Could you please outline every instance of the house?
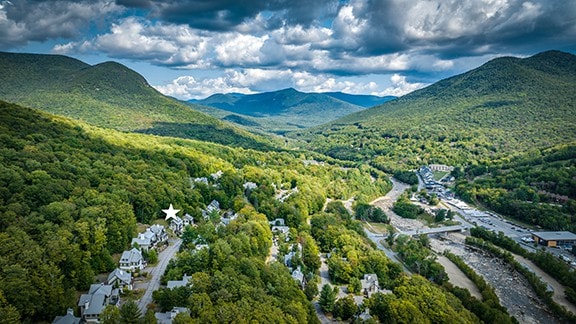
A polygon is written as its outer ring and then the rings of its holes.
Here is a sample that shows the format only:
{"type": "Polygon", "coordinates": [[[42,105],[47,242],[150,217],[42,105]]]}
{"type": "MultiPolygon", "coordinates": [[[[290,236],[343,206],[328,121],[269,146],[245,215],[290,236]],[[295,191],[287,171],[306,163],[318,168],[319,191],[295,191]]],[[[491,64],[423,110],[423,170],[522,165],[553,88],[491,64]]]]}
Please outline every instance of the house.
{"type": "Polygon", "coordinates": [[[282,218],[277,218],[272,221],[269,221],[269,224],[272,226],[285,226],[285,220],[282,218]]]}
{"type": "Polygon", "coordinates": [[[137,237],[132,239],[131,244],[131,246],[135,246],[135,245],[139,248],[145,251],[149,251],[149,250],[153,245],[152,237],[155,236],[153,233],[147,230],[147,231],[143,233],[139,233],[137,237]]]}
{"type": "Polygon", "coordinates": [[[210,174],[210,177],[215,181],[217,181],[223,174],[224,173],[220,170],[215,173],[210,174]]]}
{"type": "Polygon", "coordinates": [[[157,245],[168,241],[168,234],[165,229],[164,225],[154,224],[148,230],[154,234],[154,243],[155,247],[157,245]]]}
{"type": "Polygon", "coordinates": [[[110,273],[108,277],[106,282],[107,284],[117,288],[120,288],[120,290],[126,289],[128,290],[132,290],[133,286],[132,285],[132,275],[131,273],[118,268],[117,268],[112,272],[110,273]]]}
{"type": "Polygon", "coordinates": [[[271,230],[273,234],[286,234],[289,232],[290,228],[287,226],[272,226],[271,230]]]}
{"type": "Polygon", "coordinates": [[[238,216],[238,214],[236,213],[228,212],[222,217],[221,222],[224,225],[228,225],[231,221],[236,219],[238,216]]]}
{"type": "Polygon", "coordinates": [[[100,284],[91,284],[88,294],[81,295],[78,304],[80,311],[82,321],[90,323],[99,323],[99,316],[107,305],[116,305],[119,300],[119,293],[118,289],[113,289],[112,285],[106,285],[102,283],[100,284]]]}
{"type": "Polygon", "coordinates": [[[213,200],[202,212],[204,219],[208,219],[210,215],[211,214],[216,212],[219,213],[221,211],[219,202],[217,200],[213,200]]]}
{"type": "Polygon", "coordinates": [[[188,313],[189,315],[190,311],[186,308],[182,307],[174,307],[170,312],[163,313],[159,313],[159,312],[155,313],[155,317],[157,321],[158,324],[172,324],[173,321],[176,316],[180,313],[188,313]]]}
{"type": "Polygon", "coordinates": [[[243,188],[246,190],[252,190],[257,188],[259,186],[256,183],[252,182],[246,182],[243,184],[243,188]]]}
{"type": "Polygon", "coordinates": [[[192,216],[187,213],[182,217],[183,221],[184,227],[191,225],[194,225],[194,220],[192,216]]]}
{"type": "Polygon", "coordinates": [[[170,228],[174,233],[178,234],[182,232],[184,225],[183,219],[178,216],[175,216],[171,218],[170,228]]]}
{"type": "Polygon", "coordinates": [[[67,309],[67,314],[63,316],[56,316],[52,323],[53,324],[79,324],[81,320],[80,316],[79,318],[74,316],[74,311],[71,307],[67,309]]]}
{"type": "Polygon", "coordinates": [[[143,270],[145,266],[141,251],[133,247],[131,250],[123,252],[120,261],[120,269],[123,270],[128,271],[143,270]]]}
{"type": "Polygon", "coordinates": [[[289,253],[284,256],[284,263],[287,267],[291,267],[292,265],[292,259],[295,255],[296,257],[296,252],[292,251],[289,252],[289,253]]]}
{"type": "Polygon", "coordinates": [[[305,277],[299,266],[298,267],[298,268],[292,272],[292,277],[299,285],[302,290],[305,286],[305,277]]]}
{"type": "Polygon", "coordinates": [[[178,280],[168,281],[167,284],[167,288],[170,289],[187,286],[189,284],[191,277],[185,274],[182,279],[183,280],[178,280]]]}
{"type": "Polygon", "coordinates": [[[363,280],[362,278],[361,280],[362,292],[365,296],[370,297],[373,293],[378,292],[380,288],[379,287],[378,278],[376,274],[364,274],[363,280]]]}

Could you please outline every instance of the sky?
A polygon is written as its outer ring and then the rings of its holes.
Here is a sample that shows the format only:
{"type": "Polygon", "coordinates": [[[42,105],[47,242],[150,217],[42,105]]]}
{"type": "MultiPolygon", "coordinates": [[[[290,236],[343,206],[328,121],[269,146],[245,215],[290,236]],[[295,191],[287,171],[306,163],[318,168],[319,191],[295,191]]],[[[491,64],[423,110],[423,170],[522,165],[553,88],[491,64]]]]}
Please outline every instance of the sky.
{"type": "Polygon", "coordinates": [[[144,76],[150,84],[163,93],[183,100],[204,98],[215,93],[254,93],[277,90],[291,87],[304,92],[340,91],[355,94],[389,95],[400,96],[447,77],[468,71],[496,57],[505,56],[526,57],[542,51],[555,49],[576,54],[576,1],[568,0],[250,0],[123,0],[110,1],[90,0],[0,0],[0,51],[67,55],[92,64],[113,60],[128,66],[144,76]]]}

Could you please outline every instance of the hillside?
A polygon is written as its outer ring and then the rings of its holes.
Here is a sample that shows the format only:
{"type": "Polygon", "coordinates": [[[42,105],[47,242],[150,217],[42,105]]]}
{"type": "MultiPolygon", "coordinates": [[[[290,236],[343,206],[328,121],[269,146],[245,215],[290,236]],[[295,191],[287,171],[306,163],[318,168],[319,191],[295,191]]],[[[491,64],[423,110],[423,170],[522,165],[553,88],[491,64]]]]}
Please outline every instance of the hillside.
{"type": "Polygon", "coordinates": [[[212,117],[196,111],[176,100],[164,96],[150,86],[144,78],[133,70],[114,62],[106,62],[92,66],[72,58],[58,55],[24,54],[6,53],[0,52],[0,99],[44,110],[48,112],[65,116],[84,121],[95,125],[119,130],[196,139],[251,148],[271,148],[266,140],[212,117]]]}
{"type": "Polygon", "coordinates": [[[189,276],[202,271],[214,287],[222,287],[233,294],[209,293],[209,306],[241,312],[249,305],[259,305],[256,312],[243,312],[243,316],[272,316],[277,322],[291,322],[294,306],[298,304],[298,315],[309,318],[300,322],[316,322],[312,306],[281,263],[265,264],[272,240],[268,221],[282,216],[292,228],[304,228],[310,215],[319,211],[328,197],[363,197],[366,202],[389,190],[389,184],[380,172],[366,168],[346,170],[337,165],[305,165],[301,152],[260,152],[195,141],[121,132],[96,127],[62,117],[0,101],[0,314],[20,318],[25,322],[49,322],[57,315],[65,314],[67,307],[76,308],[78,291],[86,291],[89,285],[95,282],[95,274],[109,272],[117,266],[112,257],[129,247],[138,223],[164,222],[163,209],[170,204],[193,216],[204,229],[203,235],[210,247],[206,252],[196,254],[196,261],[186,265],[189,276]],[[215,225],[203,219],[201,211],[215,198],[222,208],[241,215],[228,227],[217,230],[215,225]],[[298,190],[287,199],[280,201],[274,188],[290,188],[297,185],[298,190]],[[210,185],[198,183],[191,187],[191,178],[210,177],[210,185]],[[249,181],[258,185],[247,194],[242,184],[249,181]],[[216,186],[210,175],[218,171],[223,171],[216,186]]]}
{"type": "Polygon", "coordinates": [[[190,103],[216,108],[220,111],[203,110],[207,113],[242,125],[269,132],[283,133],[287,131],[305,128],[322,124],[346,115],[363,110],[365,106],[356,104],[350,101],[366,104],[387,99],[374,96],[362,96],[348,95],[341,93],[304,93],[291,88],[282,90],[257,94],[246,95],[238,94],[216,94],[202,100],[191,100],[190,103]],[[223,116],[221,111],[228,111],[228,115],[223,116]]]}
{"type": "Polygon", "coordinates": [[[292,134],[293,137],[307,140],[312,148],[335,157],[352,160],[371,161],[374,165],[387,170],[412,168],[427,163],[466,164],[518,153],[534,147],[546,147],[575,140],[576,134],[576,56],[558,51],[549,51],[524,59],[508,57],[498,58],[466,73],[446,79],[397,99],[371,109],[367,109],[313,129],[292,134]]]}

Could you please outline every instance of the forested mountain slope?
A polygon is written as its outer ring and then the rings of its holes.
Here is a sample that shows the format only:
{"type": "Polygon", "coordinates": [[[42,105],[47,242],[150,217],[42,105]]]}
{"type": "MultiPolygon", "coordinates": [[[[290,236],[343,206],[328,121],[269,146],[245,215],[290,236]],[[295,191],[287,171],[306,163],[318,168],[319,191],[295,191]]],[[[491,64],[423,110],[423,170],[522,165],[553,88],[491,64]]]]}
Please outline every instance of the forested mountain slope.
{"type": "Polygon", "coordinates": [[[513,154],[535,147],[547,147],[555,144],[573,141],[576,136],[576,56],[558,51],[548,51],[524,59],[508,57],[495,59],[474,70],[444,80],[377,107],[356,113],[316,128],[291,134],[295,137],[307,140],[312,148],[338,158],[354,160],[369,160],[383,169],[396,169],[409,168],[428,163],[464,164],[479,160],[492,159],[500,156],[513,154]]]}
{"type": "Polygon", "coordinates": [[[0,99],[39,109],[80,120],[99,126],[120,130],[197,139],[252,148],[270,148],[268,141],[222,121],[194,110],[176,100],[164,96],[150,86],[144,78],[133,70],[114,62],[106,62],[92,66],[72,58],[58,55],[0,53],[0,99]]]}
{"type": "MultiPolygon", "coordinates": [[[[390,186],[384,177],[372,178],[379,173],[368,168],[344,169],[334,165],[304,165],[302,152],[260,152],[195,141],[121,132],[99,128],[34,110],[0,101],[0,312],[15,311],[22,320],[49,321],[77,303],[75,292],[85,290],[94,282],[94,274],[111,271],[116,265],[111,256],[129,247],[138,223],[149,223],[164,217],[161,211],[170,204],[202,221],[201,212],[213,199],[217,199],[223,209],[237,212],[240,216],[236,225],[241,232],[231,236],[225,229],[217,231],[213,225],[209,244],[221,244],[217,240],[232,237],[246,239],[254,245],[254,249],[241,250],[245,245],[232,245],[232,252],[240,263],[210,263],[211,271],[231,273],[246,286],[267,286],[268,293],[222,299],[228,307],[241,307],[242,303],[259,304],[262,312],[288,318],[294,304],[298,304],[310,316],[310,305],[285,269],[278,267],[271,269],[262,264],[272,240],[268,220],[283,217],[289,226],[296,228],[306,225],[306,218],[321,209],[327,197],[340,198],[354,196],[365,202],[389,190],[390,186]],[[239,275],[239,266],[257,261],[268,274],[262,277],[239,275]],[[207,177],[218,171],[223,171],[217,186],[197,184],[191,187],[191,178],[207,177]],[[299,190],[283,201],[276,199],[276,188],[291,188],[295,186],[299,190]],[[259,186],[247,196],[243,184],[249,180],[259,186]],[[287,295],[276,295],[270,291],[284,291],[287,295]]],[[[220,295],[214,294],[213,302],[220,301],[220,295]]]]}
{"type": "Polygon", "coordinates": [[[526,153],[511,160],[495,161],[489,164],[483,164],[468,167],[457,182],[456,190],[461,197],[469,201],[481,203],[490,209],[528,224],[537,225],[550,230],[568,230],[576,233],[576,143],[564,144],[545,149],[533,149],[526,153]]]}

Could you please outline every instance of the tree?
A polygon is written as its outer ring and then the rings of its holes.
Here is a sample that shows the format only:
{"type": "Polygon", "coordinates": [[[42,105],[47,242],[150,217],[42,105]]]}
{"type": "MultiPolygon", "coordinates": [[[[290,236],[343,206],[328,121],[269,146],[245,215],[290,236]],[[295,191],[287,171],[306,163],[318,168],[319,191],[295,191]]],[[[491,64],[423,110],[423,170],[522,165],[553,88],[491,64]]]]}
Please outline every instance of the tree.
{"type": "Polygon", "coordinates": [[[158,255],[155,249],[151,249],[148,254],[148,263],[152,265],[156,264],[158,261],[158,255]]]}
{"type": "Polygon", "coordinates": [[[340,299],[335,302],[333,316],[345,321],[349,319],[355,315],[357,311],[357,307],[355,302],[353,296],[349,295],[345,297],[340,299]]]}
{"type": "Polygon", "coordinates": [[[19,314],[17,309],[13,306],[8,303],[5,298],[2,291],[0,289],[0,324],[6,324],[19,323],[20,321],[20,314],[19,314]]]}
{"type": "Polygon", "coordinates": [[[137,324],[141,322],[142,316],[141,312],[138,307],[138,306],[135,302],[130,300],[123,304],[120,310],[120,323],[125,324],[137,324]]]}
{"type": "Polygon", "coordinates": [[[319,303],[324,312],[332,312],[334,307],[336,296],[337,295],[335,289],[332,288],[329,284],[325,284],[322,288],[320,295],[319,303]]]}
{"type": "Polygon", "coordinates": [[[350,293],[357,294],[361,292],[362,286],[360,279],[356,277],[354,277],[350,279],[350,282],[348,286],[348,290],[350,293]]]}
{"type": "Polygon", "coordinates": [[[144,323],[147,324],[157,324],[157,320],[155,316],[155,313],[153,309],[148,309],[145,314],[144,317],[144,323]]]}
{"type": "Polygon", "coordinates": [[[106,324],[114,324],[119,323],[121,319],[120,310],[119,308],[114,305],[107,305],[104,309],[100,315],[100,319],[101,323],[106,324]]]}
{"type": "Polygon", "coordinates": [[[439,209],[436,214],[435,217],[435,222],[439,223],[444,221],[446,217],[446,210],[444,209],[439,209]]]}

